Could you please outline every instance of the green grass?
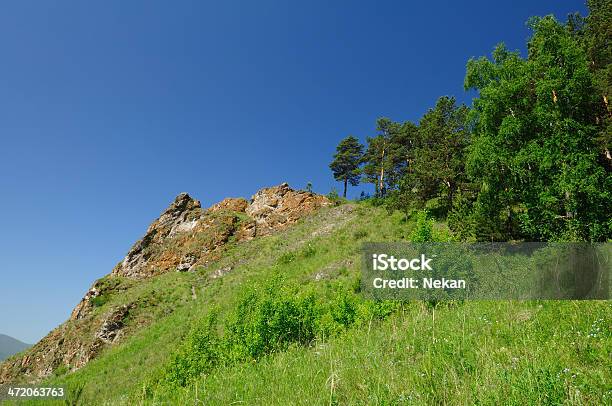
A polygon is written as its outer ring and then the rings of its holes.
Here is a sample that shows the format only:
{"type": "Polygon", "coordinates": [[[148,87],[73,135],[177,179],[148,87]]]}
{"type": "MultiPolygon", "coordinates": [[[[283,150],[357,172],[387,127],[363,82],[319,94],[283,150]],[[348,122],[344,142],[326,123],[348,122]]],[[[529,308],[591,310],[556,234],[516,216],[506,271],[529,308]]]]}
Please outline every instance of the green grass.
{"type": "Polygon", "coordinates": [[[297,347],[285,352],[267,357],[259,362],[237,365],[201,378],[196,384],[158,400],[179,404],[193,401],[196,397],[205,404],[365,404],[517,404],[610,404],[612,391],[610,384],[610,332],[589,336],[597,324],[610,325],[611,304],[607,303],[547,302],[470,302],[455,306],[438,306],[434,309],[419,303],[407,305],[393,318],[379,324],[352,330],[327,342],[317,343],[310,348],[297,347]]]}
{"type": "MultiPolygon", "coordinates": [[[[358,323],[332,337],[318,337],[309,345],[297,345],[248,361],[223,364],[194,380],[187,387],[169,387],[151,394],[145,391],[147,384],[169,365],[171,359],[193,328],[214,308],[222,321],[231,314],[246,287],[261,284],[280,275],[282,279],[314,293],[320,301],[333,300],[339,289],[352,290],[357,284],[360,267],[360,244],[365,241],[407,241],[415,227],[414,221],[405,222],[401,213],[390,215],[383,209],[360,203],[324,209],[281,234],[232,245],[219,261],[192,273],[169,273],[138,283],[124,281],[126,292],[108,295],[93,312],[105,312],[118,305],[134,302],[138,304],[127,322],[128,338],[108,349],[80,370],[47,379],[44,386],[64,385],[74,391],[83,388],[78,401],[84,404],[188,404],[198,400],[208,404],[295,404],[612,404],[611,355],[611,302],[474,302],[438,304],[435,308],[421,302],[406,303],[387,320],[358,323]],[[228,267],[233,269],[221,278],[210,278],[215,270],[228,267]],[[198,298],[192,299],[192,286],[198,298]]],[[[443,224],[436,224],[436,229],[446,232],[443,224]]]]}

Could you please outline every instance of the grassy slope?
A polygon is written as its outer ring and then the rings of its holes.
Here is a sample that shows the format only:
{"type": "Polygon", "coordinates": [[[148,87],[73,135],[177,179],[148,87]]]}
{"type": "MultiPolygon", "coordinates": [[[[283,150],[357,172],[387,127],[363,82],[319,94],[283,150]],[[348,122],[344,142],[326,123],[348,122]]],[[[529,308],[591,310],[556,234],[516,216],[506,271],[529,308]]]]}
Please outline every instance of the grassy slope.
{"type": "MultiPolygon", "coordinates": [[[[295,347],[283,353],[271,355],[257,362],[218,369],[191,387],[165,395],[162,402],[183,403],[197,399],[210,403],[288,404],[297,400],[304,404],[339,403],[432,403],[491,404],[558,403],[599,404],[612,402],[611,365],[611,304],[606,302],[470,302],[432,309],[421,303],[406,304],[400,313],[383,322],[354,328],[340,336],[307,348],[295,347]]],[[[139,297],[148,304],[136,317],[156,321],[77,372],[49,379],[45,384],[84,388],[81,399],[87,403],[130,404],[139,399],[144,382],[151,373],[163,366],[195,320],[200,319],[214,304],[222,313],[231,308],[243,286],[256,281],[263,281],[278,273],[305,286],[314,287],[320,295],[331,295],[332,285],[328,280],[314,281],[314,275],[321,271],[340,283],[351,286],[359,270],[359,246],[362,241],[385,241],[406,239],[413,224],[402,223],[399,216],[388,216],[384,210],[361,205],[327,209],[281,234],[236,245],[220,262],[194,273],[169,273],[130,289],[129,296],[112,297],[100,310],[139,297]],[[230,264],[234,269],[220,279],[210,279],[211,272],[230,264]],[[197,299],[191,299],[191,286],[196,287],[197,299]]]]}
{"type": "Polygon", "coordinates": [[[165,399],[177,404],[193,401],[196,397],[206,404],[287,404],[295,402],[302,404],[514,404],[609,404],[612,400],[610,382],[610,336],[596,329],[610,323],[610,304],[602,302],[588,305],[568,302],[561,303],[471,302],[456,307],[429,309],[419,302],[407,307],[402,314],[370,328],[357,329],[313,348],[295,348],[287,352],[268,357],[260,362],[223,369],[199,380],[198,384],[165,399]]]}

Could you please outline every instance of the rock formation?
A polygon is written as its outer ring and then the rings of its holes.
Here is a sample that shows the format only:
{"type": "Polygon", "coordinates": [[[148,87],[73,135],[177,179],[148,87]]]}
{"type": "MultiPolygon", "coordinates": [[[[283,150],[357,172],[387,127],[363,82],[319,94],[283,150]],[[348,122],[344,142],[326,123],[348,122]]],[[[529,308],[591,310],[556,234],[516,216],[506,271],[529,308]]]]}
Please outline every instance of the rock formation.
{"type": "Polygon", "coordinates": [[[232,236],[238,241],[248,240],[257,236],[269,235],[290,225],[319,208],[331,204],[326,197],[303,191],[294,191],[286,182],[278,186],[262,189],[255,194],[249,202],[241,198],[227,198],[205,210],[200,207],[199,201],[192,199],[187,193],[181,193],[159,218],[150,225],[144,237],[135,244],[125,257],[113,270],[113,274],[135,278],[148,277],[173,270],[186,271],[199,264],[203,264],[218,257],[222,248],[232,236]],[[173,250],[166,249],[167,243],[172,243],[173,250]]]}
{"type": "Polygon", "coordinates": [[[327,206],[332,203],[324,196],[302,191],[296,191],[290,188],[286,182],[278,186],[264,189],[257,192],[252,198],[250,203],[244,212],[256,221],[256,235],[267,235],[294,223],[306,214],[308,214],[323,206],[327,206]]]}

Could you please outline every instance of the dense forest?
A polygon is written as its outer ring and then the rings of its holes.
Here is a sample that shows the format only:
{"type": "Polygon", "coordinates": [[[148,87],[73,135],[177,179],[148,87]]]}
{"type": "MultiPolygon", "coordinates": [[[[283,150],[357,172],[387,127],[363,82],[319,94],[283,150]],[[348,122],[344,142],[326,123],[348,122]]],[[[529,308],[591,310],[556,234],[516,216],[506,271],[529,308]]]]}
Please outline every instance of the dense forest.
{"type": "Polygon", "coordinates": [[[467,61],[464,88],[478,92],[472,106],[458,105],[454,97],[442,96],[421,118],[418,123],[393,121],[387,118],[377,119],[377,134],[368,138],[365,147],[352,135],[339,142],[331,167],[336,180],[344,183],[344,198],[348,187],[370,182],[374,187],[373,195],[361,195],[393,210],[400,210],[408,216],[416,210],[426,211],[427,215],[445,219],[457,237],[463,240],[495,241],[518,240],[541,241],[605,241],[612,238],[612,187],[611,166],[612,108],[610,99],[612,87],[612,2],[608,0],[588,0],[589,14],[586,18],[574,13],[563,24],[551,16],[532,18],[527,22],[533,33],[528,41],[526,58],[499,43],[490,56],[467,61]]]}

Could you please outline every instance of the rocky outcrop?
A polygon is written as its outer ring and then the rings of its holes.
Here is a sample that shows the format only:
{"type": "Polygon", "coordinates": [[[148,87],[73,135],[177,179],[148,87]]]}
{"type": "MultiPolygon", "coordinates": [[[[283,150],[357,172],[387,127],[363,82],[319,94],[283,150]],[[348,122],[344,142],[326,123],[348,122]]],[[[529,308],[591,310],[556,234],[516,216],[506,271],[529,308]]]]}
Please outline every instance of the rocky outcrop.
{"type": "Polygon", "coordinates": [[[257,236],[270,234],[296,222],[301,218],[324,206],[328,206],[332,203],[324,196],[315,194],[310,192],[292,190],[286,182],[276,187],[262,189],[253,196],[250,203],[246,209],[246,214],[253,218],[256,223],[256,234],[257,236]]]}
{"type": "MultiPolygon", "coordinates": [[[[176,271],[187,272],[220,258],[230,241],[240,242],[275,233],[291,225],[320,208],[332,204],[326,197],[303,191],[296,191],[284,183],[278,186],[262,189],[255,194],[250,201],[240,198],[228,198],[206,209],[202,209],[199,201],[184,193],[179,194],[166,210],[149,226],[141,240],[135,243],[122,261],[118,263],[109,275],[95,282],[72,312],[69,320],[51,332],[22,356],[10,359],[0,365],[0,383],[11,382],[18,376],[21,380],[34,381],[48,376],[60,366],[73,370],[78,369],[97,356],[105,347],[113,344],[140,326],[129,329],[129,317],[136,304],[120,306],[109,311],[93,311],[96,307],[103,306],[108,298],[146,278],[150,278],[163,273],[176,271]]],[[[214,271],[210,276],[211,281],[231,271],[231,266],[214,271]]]]}
{"type": "Polygon", "coordinates": [[[134,278],[143,278],[174,270],[181,271],[193,270],[195,266],[217,258],[224,245],[233,237],[237,241],[249,240],[257,236],[269,235],[290,225],[321,207],[332,204],[326,197],[308,192],[292,190],[286,182],[278,186],[262,189],[255,194],[249,202],[241,198],[227,198],[205,210],[200,207],[199,201],[192,199],[187,193],[181,193],[159,218],[150,225],[144,237],[136,243],[121,262],[113,269],[113,274],[134,278]]]}
{"type": "Polygon", "coordinates": [[[96,282],[94,284],[88,291],[85,295],[73,310],[70,317],[71,320],[77,320],[83,318],[91,309],[93,299],[99,297],[102,291],[96,286],[96,282]]]}
{"type": "Polygon", "coordinates": [[[228,210],[238,212],[245,212],[246,208],[248,207],[248,203],[246,199],[240,198],[227,198],[212,206],[208,210],[208,212],[215,212],[221,210],[228,210]]]}
{"type": "Polygon", "coordinates": [[[191,231],[197,226],[198,222],[202,215],[200,202],[191,198],[187,193],[181,193],[176,197],[174,201],[162,214],[159,218],[150,225],[142,239],[135,243],[126,256],[112,271],[113,274],[131,277],[145,277],[151,275],[150,259],[155,255],[156,251],[165,241],[167,237],[191,231]]]}
{"type": "Polygon", "coordinates": [[[0,383],[14,382],[16,380],[30,382],[35,382],[51,375],[57,368],[62,367],[72,371],[80,368],[96,357],[105,346],[116,341],[122,336],[125,320],[134,304],[120,306],[112,310],[100,319],[92,318],[64,323],[55,329],[26,352],[24,356],[10,359],[0,365],[0,383]]]}
{"type": "Polygon", "coordinates": [[[95,335],[95,339],[99,340],[105,343],[111,343],[118,339],[125,324],[124,322],[130,311],[134,307],[133,303],[128,305],[124,305],[117,308],[108,315],[95,335]]]}

